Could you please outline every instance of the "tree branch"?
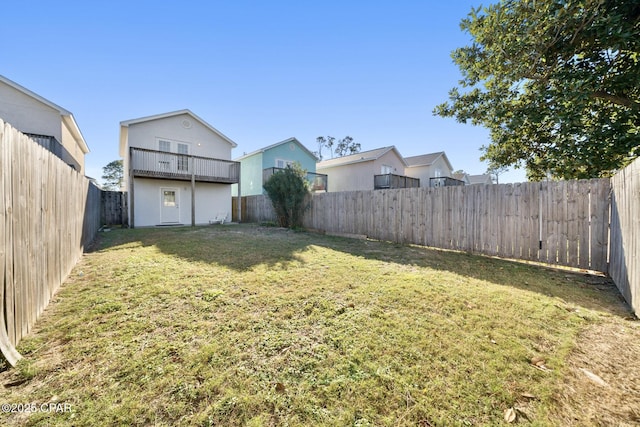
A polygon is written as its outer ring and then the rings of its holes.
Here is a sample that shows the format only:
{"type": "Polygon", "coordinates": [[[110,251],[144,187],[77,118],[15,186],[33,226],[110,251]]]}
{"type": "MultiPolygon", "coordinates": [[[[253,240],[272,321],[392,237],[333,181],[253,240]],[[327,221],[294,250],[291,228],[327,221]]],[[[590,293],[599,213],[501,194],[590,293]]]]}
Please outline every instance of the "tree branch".
{"type": "Polygon", "coordinates": [[[620,96],[611,94],[604,91],[597,91],[590,94],[591,98],[600,99],[608,101],[614,104],[624,106],[630,108],[640,108],[640,102],[635,101],[627,97],[620,96]]]}

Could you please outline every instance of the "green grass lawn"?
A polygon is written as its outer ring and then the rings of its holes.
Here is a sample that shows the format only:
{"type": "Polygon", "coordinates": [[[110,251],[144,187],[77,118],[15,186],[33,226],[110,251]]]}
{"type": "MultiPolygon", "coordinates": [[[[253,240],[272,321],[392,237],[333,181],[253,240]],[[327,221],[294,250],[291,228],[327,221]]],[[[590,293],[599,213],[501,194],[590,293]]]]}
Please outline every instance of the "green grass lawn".
{"type": "Polygon", "coordinates": [[[554,395],[561,386],[567,357],[582,329],[605,318],[623,315],[615,288],[590,276],[466,254],[246,225],[229,225],[197,228],[117,230],[102,234],[96,251],[84,256],[30,335],[17,347],[26,359],[10,371],[13,384],[0,392],[3,402],[59,402],[71,405],[71,411],[58,413],[0,414],[0,424],[96,426],[100,425],[349,426],[386,425],[497,425],[503,423],[505,410],[516,407],[518,425],[553,425],[554,395]],[[542,368],[530,363],[533,357],[543,358],[542,368]]]}

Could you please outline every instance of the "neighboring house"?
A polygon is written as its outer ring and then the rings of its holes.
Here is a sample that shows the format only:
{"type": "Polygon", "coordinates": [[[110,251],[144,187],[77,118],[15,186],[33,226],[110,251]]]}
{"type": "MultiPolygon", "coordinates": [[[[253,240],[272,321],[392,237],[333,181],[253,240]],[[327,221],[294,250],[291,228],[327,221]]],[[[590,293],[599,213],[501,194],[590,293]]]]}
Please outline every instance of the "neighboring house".
{"type": "MultiPolygon", "coordinates": [[[[316,174],[316,167],[317,157],[296,139],[293,137],[242,156],[234,160],[241,162],[241,174],[240,191],[242,196],[247,196],[265,194],[263,187],[264,182],[275,172],[297,163],[302,169],[307,171],[307,176],[310,182],[312,191],[327,191],[327,175],[316,174]]],[[[234,195],[238,194],[237,185],[232,190],[234,195]]]]}
{"type": "Polygon", "coordinates": [[[464,183],[452,177],[452,173],[453,169],[444,151],[433,153],[415,156],[405,158],[407,165],[405,172],[407,176],[419,179],[421,187],[436,187],[454,185],[464,185],[464,183]]]}
{"type": "Polygon", "coordinates": [[[394,146],[390,146],[318,162],[316,167],[317,171],[328,175],[328,179],[331,184],[329,188],[331,192],[393,188],[418,187],[419,181],[405,176],[406,162],[394,146]]]}
{"type": "Polygon", "coordinates": [[[464,185],[470,185],[469,176],[466,172],[461,172],[463,173],[453,173],[452,176],[455,179],[464,182],[464,185]]]}
{"type": "Polygon", "coordinates": [[[494,183],[490,174],[481,174],[477,175],[470,175],[468,176],[469,180],[470,185],[479,184],[494,184],[494,183]]]}
{"type": "Polygon", "coordinates": [[[120,154],[123,158],[124,188],[128,191],[130,227],[187,224],[203,224],[231,220],[231,184],[239,182],[240,164],[231,160],[231,151],[237,144],[190,111],[181,110],[173,112],[120,122],[120,154]]]}
{"type": "Polygon", "coordinates": [[[89,149],[71,112],[42,97],[14,82],[0,75],[0,117],[21,132],[29,136],[38,143],[46,148],[81,174],[85,173],[85,163],[84,156],[88,153],[89,149]]]}

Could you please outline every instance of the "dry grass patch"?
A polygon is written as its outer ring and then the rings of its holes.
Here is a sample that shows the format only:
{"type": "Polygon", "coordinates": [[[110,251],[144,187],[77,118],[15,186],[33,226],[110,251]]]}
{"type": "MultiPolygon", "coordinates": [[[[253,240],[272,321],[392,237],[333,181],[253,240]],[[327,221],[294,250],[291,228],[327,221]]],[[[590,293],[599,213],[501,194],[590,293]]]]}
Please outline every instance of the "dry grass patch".
{"type": "Polygon", "coordinates": [[[519,425],[546,425],[558,422],[557,402],[563,394],[564,375],[574,366],[567,362],[580,331],[608,322],[622,322],[625,312],[612,285],[604,279],[475,256],[372,241],[355,240],[246,225],[194,228],[119,230],[102,235],[99,249],[82,259],[31,335],[18,346],[27,362],[2,374],[3,384],[15,383],[2,391],[3,402],[66,402],[74,409],[68,413],[1,414],[0,423],[34,425],[327,425],[494,425],[502,423],[505,410],[514,407],[519,425]],[[535,356],[545,361],[540,367],[530,363],[535,356]]]}
{"type": "Polygon", "coordinates": [[[581,334],[576,347],[568,359],[568,367],[563,386],[554,397],[558,403],[554,411],[554,419],[560,424],[568,426],[583,426],[587,425],[634,426],[640,425],[640,323],[636,321],[609,319],[611,320],[588,326],[581,334]]]}

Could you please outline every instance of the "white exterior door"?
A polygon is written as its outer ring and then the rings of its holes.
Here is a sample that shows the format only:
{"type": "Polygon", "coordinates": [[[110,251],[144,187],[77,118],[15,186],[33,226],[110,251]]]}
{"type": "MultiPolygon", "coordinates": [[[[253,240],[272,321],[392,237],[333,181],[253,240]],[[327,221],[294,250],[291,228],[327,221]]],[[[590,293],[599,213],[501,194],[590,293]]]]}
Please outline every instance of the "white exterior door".
{"type": "Polygon", "coordinates": [[[179,192],[177,188],[161,188],[161,223],[179,223],[179,192]]]}

